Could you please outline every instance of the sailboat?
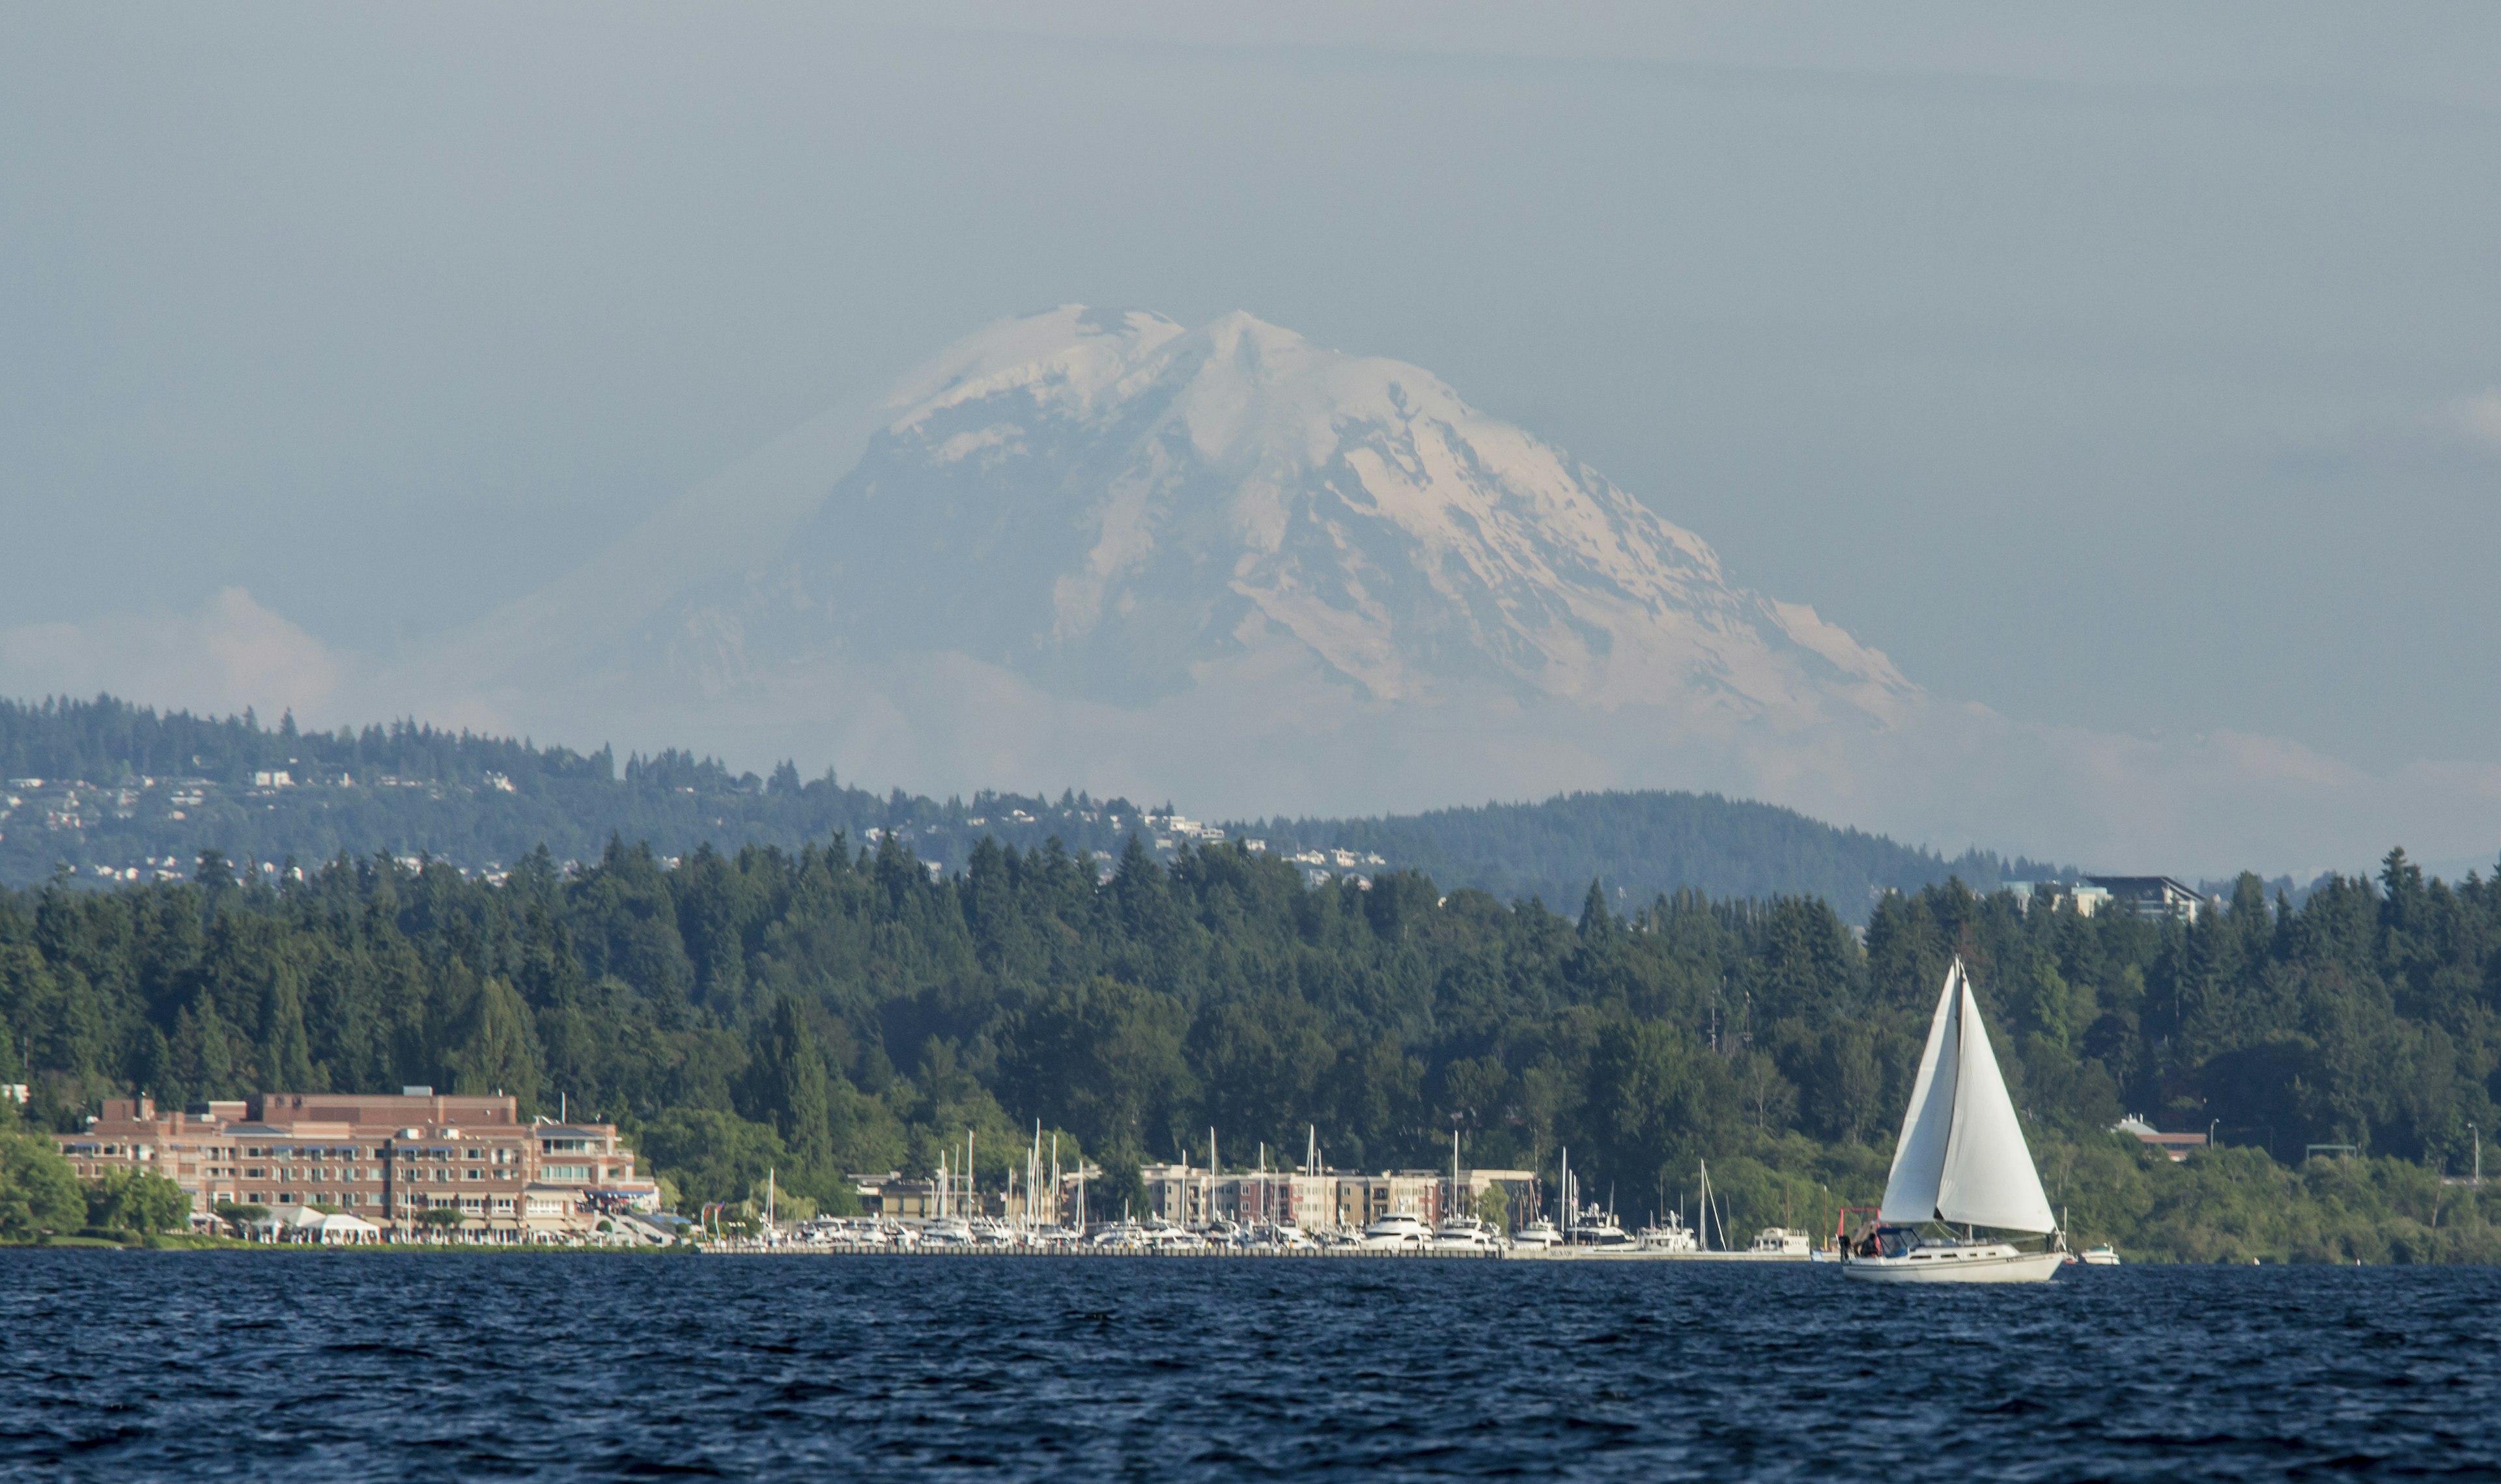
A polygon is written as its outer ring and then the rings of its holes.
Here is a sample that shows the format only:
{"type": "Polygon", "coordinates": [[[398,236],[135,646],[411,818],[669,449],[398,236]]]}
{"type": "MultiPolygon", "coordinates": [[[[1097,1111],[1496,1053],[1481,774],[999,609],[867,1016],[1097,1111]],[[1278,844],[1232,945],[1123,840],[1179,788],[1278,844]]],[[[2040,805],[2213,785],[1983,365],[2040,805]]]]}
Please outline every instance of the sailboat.
{"type": "Polygon", "coordinates": [[[1980,1237],[1977,1229],[2044,1236],[2057,1231],[1991,1047],[1963,966],[1957,957],[1949,971],[1924,1047],[1876,1227],[1851,1241],[1843,1269],[1850,1278],[1909,1282],[2028,1282],[2049,1279],[2065,1256],[2054,1243],[2046,1251],[2025,1251],[2007,1239],[1980,1237]],[[1961,1239],[1928,1237],[1917,1229],[1933,1221],[1963,1227],[1961,1239]]]}

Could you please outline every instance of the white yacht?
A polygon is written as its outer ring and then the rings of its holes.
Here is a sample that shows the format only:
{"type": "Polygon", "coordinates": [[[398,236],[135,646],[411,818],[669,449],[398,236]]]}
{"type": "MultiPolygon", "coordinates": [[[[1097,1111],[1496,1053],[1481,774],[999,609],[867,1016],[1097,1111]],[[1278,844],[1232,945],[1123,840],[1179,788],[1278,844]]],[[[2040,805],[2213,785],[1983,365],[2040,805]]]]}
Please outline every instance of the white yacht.
{"type": "Polygon", "coordinates": [[[1540,1216],[1521,1226],[1512,1237],[1512,1245],[1517,1249],[1539,1251],[1558,1247],[1562,1242],[1562,1235],[1551,1219],[1540,1216]]]}
{"type": "Polygon", "coordinates": [[[925,1222],[920,1229],[920,1241],[925,1244],[938,1245],[969,1245],[977,1239],[970,1223],[959,1217],[940,1217],[925,1222]]]}
{"type": "Polygon", "coordinates": [[[1980,1228],[2044,1237],[2057,1230],[1959,957],[1951,965],[1933,1016],[1876,1225],[1849,1243],[1843,1272],[1851,1278],[1902,1282],[2035,1282],[2051,1277],[2067,1255],[2055,1243],[2038,1252],[1977,1235],[1980,1228]],[[1925,1236],[1918,1228],[1932,1222],[1963,1227],[1961,1239],[1925,1236]]]}
{"type": "Polygon", "coordinates": [[[1408,1212],[1389,1212],[1362,1229],[1360,1246],[1367,1251],[1420,1251],[1429,1246],[1434,1234],[1417,1215],[1408,1212]]]}
{"type": "Polygon", "coordinates": [[[1641,1229],[1636,1237],[1636,1244],[1641,1250],[1665,1255],[1680,1255],[1695,1253],[1699,1249],[1694,1232],[1685,1225],[1680,1213],[1670,1213],[1663,1223],[1655,1222],[1641,1229]]]}
{"type": "Polygon", "coordinates": [[[1810,1262],[1814,1256],[1812,1240],[1806,1232],[1780,1227],[1764,1228],[1753,1239],[1745,1255],[1754,1260],[1810,1262]]]}
{"type": "Polygon", "coordinates": [[[2081,1256],[2081,1261],[2084,1265],[2096,1266],[2121,1266],[2121,1260],[2114,1248],[2105,1242],[2086,1249],[2081,1256]]]}
{"type": "Polygon", "coordinates": [[[1569,1243],[1576,1247],[1599,1249],[1629,1249],[1635,1246],[1633,1238],[1625,1233],[1613,1215],[1593,1205],[1585,1209],[1572,1224],[1568,1237],[1569,1243]]]}
{"type": "MultiPolygon", "coordinates": [[[[1492,1254],[1500,1251],[1499,1234],[1487,1223],[1472,1216],[1460,1216],[1452,1208],[1433,1230],[1430,1245],[1434,1252],[1451,1255],[1467,1253],[1492,1254]]],[[[1461,1198],[1456,1194],[1464,1189],[1461,1172],[1459,1132],[1453,1126],[1450,1189],[1453,1194],[1454,1206],[1461,1198]]]]}
{"type": "Polygon", "coordinates": [[[1299,1250],[1317,1245],[1312,1238],[1302,1231],[1298,1223],[1288,1216],[1270,1224],[1257,1233],[1259,1244],[1284,1249],[1299,1250]]]}

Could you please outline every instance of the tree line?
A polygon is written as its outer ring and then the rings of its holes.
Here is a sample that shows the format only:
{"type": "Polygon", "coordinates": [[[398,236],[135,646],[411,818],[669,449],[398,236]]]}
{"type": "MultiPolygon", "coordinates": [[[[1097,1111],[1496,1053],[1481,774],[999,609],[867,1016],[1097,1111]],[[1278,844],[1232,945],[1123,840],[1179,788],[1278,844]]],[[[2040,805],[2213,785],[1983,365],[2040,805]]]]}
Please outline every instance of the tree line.
{"type": "Polygon", "coordinates": [[[1470,886],[1508,900],[1534,895],[1568,903],[1592,878],[1604,878],[1617,905],[1647,903],[1655,895],[1687,886],[1715,897],[1764,899],[1786,895],[1822,897],[1857,923],[1881,895],[1957,879],[1985,892],[2004,882],[2073,875],[2051,864],[1971,849],[1953,858],[1854,829],[1836,827],[1784,807],[1706,793],[1651,790],[1561,793],[1537,803],[1492,803],[1376,818],[1267,820],[1250,830],[1271,839],[1375,853],[1433,875],[1445,886],[1470,886]]]}
{"type": "MultiPolygon", "coordinates": [[[[0,883],[40,883],[61,864],[85,873],[175,857],[186,869],[202,849],[273,866],[349,855],[429,853],[472,870],[514,862],[545,842],[559,861],[593,858],[611,834],[649,841],[662,857],[681,856],[709,840],[724,850],[756,843],[791,851],[840,833],[855,842],[901,832],[923,859],[961,869],[984,834],[1030,850],[1054,834],[1070,847],[1117,853],[1144,811],[1125,800],[984,792],[942,800],[802,776],[789,761],[759,776],[680,749],[624,757],[436,728],[413,720],[329,732],[299,729],[290,712],[269,727],[251,712],[221,718],[154,710],[109,697],[0,702],[0,779],[37,777],[124,789],[143,779],[204,778],[218,786],[196,798],[174,789],[84,810],[78,830],[43,829],[44,801],[28,802],[15,821],[0,814],[0,883]],[[279,770],[306,788],[252,790],[254,775],[279,770]]],[[[1533,895],[1567,904],[1598,876],[1620,911],[1684,886],[1719,898],[1822,897],[1856,924],[1880,895],[1958,878],[1984,892],[2004,881],[2062,875],[2052,865],[1974,850],[1953,858],[1814,819],[1785,808],[1706,794],[1650,790],[1585,793],[1378,818],[1276,818],[1232,827],[1284,853],[1310,846],[1349,848],[1509,901],[1533,895]]]]}
{"type": "Polygon", "coordinates": [[[382,857],[339,857],[294,880],[242,882],[212,853],[189,881],[93,892],[49,883],[0,896],[0,1079],[31,1083],[30,1118],[71,1128],[103,1098],[144,1089],[168,1104],[268,1090],[371,1090],[423,1082],[615,1119],[684,1202],[743,1199],[769,1169],[783,1189],[842,1210],[851,1171],[924,1171],[973,1130],[980,1178],[992,1189],[1037,1131],[1103,1164],[1117,1187],[1145,1161],[1205,1155],[1212,1127],[1229,1165],[1296,1158],[1314,1136],[1338,1168],[1436,1168],[1457,1130],[1471,1164],[1552,1172],[1566,1145],[1583,1190],[1634,1219],[1679,1206],[1705,1158],[1738,1223],[1829,1227],[1840,1204],[1879,1195],[1929,1012],[1951,957],[1965,960],[2051,1194],[2081,1233],[2173,1255],[2494,1256],[2472,1194],[2448,1185],[2491,1121],[2501,1049],[2501,889],[2429,881],[2397,850],[2375,879],[2329,878],[2296,908],[2245,876],[2230,901],[2192,923],[2035,904],[1951,882],[1883,896],[1857,932],[1823,899],[1713,900],[1680,891],[1626,913],[1593,881],[1576,916],[1400,872],[1314,885],[1289,865],[1224,843],[1160,863],[1134,838],[1117,859],[986,839],[940,877],[891,833],[877,842],[693,851],[674,867],[620,839],[574,872],[537,850],[498,885],[382,857]],[[2176,1168],[2109,1129],[2125,1112],[2218,1136],[2226,1149],[2176,1168]]]}

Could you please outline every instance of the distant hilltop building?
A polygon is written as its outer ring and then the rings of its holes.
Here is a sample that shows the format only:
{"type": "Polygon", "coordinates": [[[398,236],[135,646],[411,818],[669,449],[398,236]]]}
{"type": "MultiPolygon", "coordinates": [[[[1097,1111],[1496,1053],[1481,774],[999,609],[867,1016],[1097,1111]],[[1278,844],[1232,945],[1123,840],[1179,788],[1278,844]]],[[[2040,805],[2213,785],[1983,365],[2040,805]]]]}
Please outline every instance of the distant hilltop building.
{"type": "Polygon", "coordinates": [[[2095,876],[2085,877],[2089,883],[2107,893],[2111,905],[2132,910],[2143,917],[2179,917],[2192,924],[2208,907],[2219,904],[2185,884],[2168,876],[2095,876]]]}
{"type": "Polygon", "coordinates": [[[2218,900],[2202,894],[2186,884],[2168,876],[2118,876],[2092,875],[2074,883],[2017,881],[2003,883],[2026,909],[2037,899],[2067,899],[2081,915],[2089,916],[2112,907],[2147,918],[2177,918],[2193,924],[2207,909],[2220,906],[2218,900]]]}
{"type": "Polygon", "coordinates": [[[658,1208],[658,1186],[640,1175],[614,1124],[520,1120],[512,1096],[436,1095],[430,1087],[408,1087],[399,1094],[265,1094],[159,1113],[151,1099],[109,1100],[83,1132],[53,1137],[82,1178],[123,1168],[174,1178],[190,1200],[193,1224],[207,1225],[220,1204],[258,1205],[280,1214],[316,1205],[343,1211],[402,1237],[440,1224],[487,1240],[517,1242],[587,1236],[604,1216],[658,1208]]]}
{"type": "Polygon", "coordinates": [[[2131,1114],[2113,1127],[2113,1132],[2130,1135],[2148,1146],[2159,1150],[2174,1163],[2184,1162],[2191,1151],[2209,1146],[2209,1135],[2202,1133],[2162,1133],[2137,1115],[2131,1114]]]}

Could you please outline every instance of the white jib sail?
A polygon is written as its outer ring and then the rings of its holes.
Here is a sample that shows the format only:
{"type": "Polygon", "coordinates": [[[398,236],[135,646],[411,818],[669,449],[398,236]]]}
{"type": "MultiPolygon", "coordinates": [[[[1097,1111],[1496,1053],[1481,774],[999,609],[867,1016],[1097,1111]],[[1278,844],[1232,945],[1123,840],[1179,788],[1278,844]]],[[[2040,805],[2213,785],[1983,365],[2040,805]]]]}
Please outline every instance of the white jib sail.
{"type": "Polygon", "coordinates": [[[1919,1064],[1880,1212],[1882,1221],[1895,1223],[1917,1223],[1935,1219],[1957,1099],[1960,1054],[1957,1021],[1964,971],[1957,958],[1948,973],[1919,1064]]]}
{"type": "Polygon", "coordinates": [[[1951,1111],[1951,1127],[1936,1197],[1936,1214],[1946,1221],[2029,1233],[2049,1233],[2056,1227],[1985,1032],[1980,1009],[1966,980],[1960,987],[1959,1076],[1951,1111]]]}

